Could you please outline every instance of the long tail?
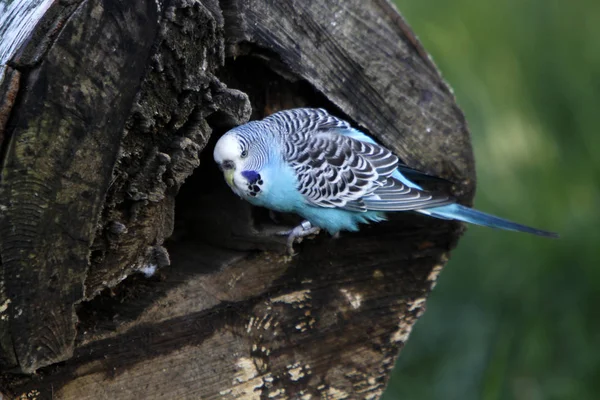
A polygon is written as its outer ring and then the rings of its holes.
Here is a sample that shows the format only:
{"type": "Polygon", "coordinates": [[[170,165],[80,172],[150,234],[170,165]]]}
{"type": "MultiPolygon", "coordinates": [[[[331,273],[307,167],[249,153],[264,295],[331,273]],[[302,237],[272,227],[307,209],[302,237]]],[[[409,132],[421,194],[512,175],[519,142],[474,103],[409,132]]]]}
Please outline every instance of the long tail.
{"type": "Polygon", "coordinates": [[[556,233],[537,229],[523,225],[470,208],[457,204],[451,204],[443,206],[421,210],[419,212],[435,217],[445,219],[452,219],[484,226],[507,230],[524,232],[544,237],[557,238],[560,236],[556,233]]]}

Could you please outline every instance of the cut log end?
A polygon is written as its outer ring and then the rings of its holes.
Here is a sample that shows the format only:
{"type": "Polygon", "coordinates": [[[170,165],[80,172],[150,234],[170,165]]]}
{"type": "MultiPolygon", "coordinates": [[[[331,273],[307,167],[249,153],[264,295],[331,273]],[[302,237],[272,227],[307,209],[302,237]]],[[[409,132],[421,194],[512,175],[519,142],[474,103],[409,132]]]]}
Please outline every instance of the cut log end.
{"type": "Polygon", "coordinates": [[[425,300],[463,229],[459,224],[404,213],[336,239],[322,234],[297,246],[298,256],[285,257],[285,239],[272,233],[297,222],[294,216],[281,215],[275,222],[268,212],[241,201],[226,186],[212,159],[212,148],[220,135],[235,125],[293,107],[322,107],[364,129],[413,166],[462,184],[447,189],[468,202],[474,187],[473,164],[466,125],[454,99],[406,26],[389,17],[388,2],[330,2],[212,1],[181,1],[159,11],[152,0],[143,5],[105,0],[89,0],[69,9],[73,14],[37,50],[19,53],[36,55],[32,65],[22,56],[17,100],[12,102],[3,82],[0,111],[7,109],[3,163],[0,203],[15,205],[1,214],[0,253],[3,278],[0,293],[0,360],[5,370],[37,373],[31,377],[6,373],[0,377],[0,391],[17,396],[36,392],[39,398],[154,398],[353,398],[358,396],[375,399],[382,393],[398,353],[425,307],[425,300]],[[103,67],[109,68],[120,95],[107,102],[105,78],[91,79],[103,67]],[[101,38],[112,38],[122,53],[108,54],[103,41],[91,35],[90,20],[103,25],[101,38]],[[30,125],[45,113],[61,116],[45,124],[30,125]],[[44,174],[42,179],[22,181],[23,170],[44,174]],[[23,227],[23,240],[17,241],[8,227],[23,227]],[[38,296],[25,307],[23,292],[38,296]],[[89,91],[99,101],[84,102],[89,91]],[[48,146],[61,152],[48,156],[48,146]],[[37,321],[44,322],[38,330],[31,326],[37,321]],[[52,130],[54,141],[43,140],[52,130]],[[98,53],[107,59],[98,65],[98,53]]]}

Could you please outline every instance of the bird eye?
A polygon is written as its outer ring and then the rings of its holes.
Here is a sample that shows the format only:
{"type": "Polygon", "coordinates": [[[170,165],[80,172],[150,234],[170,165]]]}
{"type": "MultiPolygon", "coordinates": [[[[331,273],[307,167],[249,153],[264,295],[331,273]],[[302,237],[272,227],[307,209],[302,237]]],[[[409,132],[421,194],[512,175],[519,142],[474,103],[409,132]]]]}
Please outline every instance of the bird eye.
{"type": "Polygon", "coordinates": [[[241,158],[246,158],[248,154],[248,151],[247,150],[243,150],[241,153],[241,158]]]}

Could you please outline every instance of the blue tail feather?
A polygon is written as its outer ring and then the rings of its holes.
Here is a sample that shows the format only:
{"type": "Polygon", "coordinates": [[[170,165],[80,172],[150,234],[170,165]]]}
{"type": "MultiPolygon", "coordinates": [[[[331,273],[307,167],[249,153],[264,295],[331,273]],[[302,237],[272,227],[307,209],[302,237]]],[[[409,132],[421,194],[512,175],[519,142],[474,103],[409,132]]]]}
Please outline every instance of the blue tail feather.
{"type": "Polygon", "coordinates": [[[515,231],[524,232],[540,236],[555,238],[560,236],[556,233],[537,229],[523,225],[498,217],[470,208],[457,204],[444,205],[446,206],[437,207],[418,211],[434,217],[445,219],[453,219],[478,225],[494,228],[515,231]]]}

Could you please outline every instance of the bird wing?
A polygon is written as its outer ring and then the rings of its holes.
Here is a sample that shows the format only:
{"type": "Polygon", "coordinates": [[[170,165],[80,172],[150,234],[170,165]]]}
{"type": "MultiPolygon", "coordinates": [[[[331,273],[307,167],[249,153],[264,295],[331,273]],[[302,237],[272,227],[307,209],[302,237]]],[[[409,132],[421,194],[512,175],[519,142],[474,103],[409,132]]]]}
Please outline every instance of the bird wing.
{"type": "Polygon", "coordinates": [[[441,196],[412,187],[390,176],[398,169],[398,158],[387,149],[377,144],[355,139],[347,135],[341,134],[340,130],[347,129],[329,122],[323,127],[313,123],[310,130],[293,130],[288,135],[285,145],[286,160],[296,172],[299,191],[311,205],[329,208],[340,208],[351,211],[398,211],[428,208],[454,202],[447,196],[441,196]]]}
{"type": "Polygon", "coordinates": [[[393,178],[388,178],[384,186],[378,188],[370,195],[361,199],[367,210],[380,211],[398,211],[421,210],[456,203],[455,199],[449,196],[426,191],[413,187],[411,187],[393,178]]]}
{"type": "Polygon", "coordinates": [[[362,142],[328,131],[315,132],[304,140],[291,146],[295,151],[288,159],[298,178],[298,190],[310,204],[331,208],[335,207],[358,211],[367,211],[366,207],[362,200],[366,196],[371,195],[377,188],[382,187],[390,174],[395,170],[398,158],[386,149],[362,142]]]}

